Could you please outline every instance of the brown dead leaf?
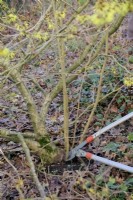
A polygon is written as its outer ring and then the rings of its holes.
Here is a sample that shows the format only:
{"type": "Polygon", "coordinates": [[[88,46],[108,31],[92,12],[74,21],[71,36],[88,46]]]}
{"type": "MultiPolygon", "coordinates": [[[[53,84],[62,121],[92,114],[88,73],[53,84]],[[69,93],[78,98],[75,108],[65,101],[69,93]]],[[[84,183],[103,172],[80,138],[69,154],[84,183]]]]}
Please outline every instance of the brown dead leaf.
{"type": "Polygon", "coordinates": [[[98,147],[100,143],[100,138],[98,136],[94,141],[93,143],[94,147],[98,147]]]}
{"type": "Polygon", "coordinates": [[[100,146],[102,147],[103,146],[107,145],[107,141],[102,141],[100,146]]]}
{"type": "Polygon", "coordinates": [[[130,119],[130,123],[133,127],[133,118],[130,119]]]}
{"type": "Polygon", "coordinates": [[[50,120],[53,122],[56,122],[57,121],[57,117],[55,116],[50,116],[50,120]]]}
{"type": "Polygon", "coordinates": [[[117,183],[122,184],[124,179],[120,177],[116,176],[115,179],[117,183]]]}
{"type": "Polygon", "coordinates": [[[113,105],[110,109],[111,112],[114,113],[118,113],[118,109],[117,106],[113,105]]]}
{"type": "Polygon", "coordinates": [[[124,151],[128,148],[127,147],[126,145],[122,145],[120,148],[121,151],[124,152],[126,152],[124,151]]]}

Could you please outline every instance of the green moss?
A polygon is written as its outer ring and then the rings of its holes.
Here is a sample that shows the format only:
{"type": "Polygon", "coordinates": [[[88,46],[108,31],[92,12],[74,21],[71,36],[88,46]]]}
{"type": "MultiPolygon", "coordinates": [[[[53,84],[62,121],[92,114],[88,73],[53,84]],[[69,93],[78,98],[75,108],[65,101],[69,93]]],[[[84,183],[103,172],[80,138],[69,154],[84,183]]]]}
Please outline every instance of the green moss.
{"type": "Polygon", "coordinates": [[[133,56],[130,56],[129,59],[129,63],[131,63],[132,65],[133,61],[133,56]]]}
{"type": "Polygon", "coordinates": [[[39,143],[42,148],[47,149],[45,150],[49,153],[53,153],[55,150],[55,146],[52,144],[51,144],[49,136],[45,136],[41,138],[40,138],[38,142],[39,142],[39,143]]]}
{"type": "Polygon", "coordinates": [[[40,143],[41,147],[43,147],[43,146],[48,144],[49,142],[50,144],[50,140],[49,136],[43,136],[45,137],[41,137],[38,142],[40,143]]]}
{"type": "Polygon", "coordinates": [[[53,150],[53,148],[51,152],[49,152],[49,151],[45,149],[45,153],[44,151],[42,152],[40,152],[41,163],[42,162],[44,164],[50,164],[55,163],[59,161],[58,159],[59,157],[58,158],[59,151],[57,149],[53,150]]]}

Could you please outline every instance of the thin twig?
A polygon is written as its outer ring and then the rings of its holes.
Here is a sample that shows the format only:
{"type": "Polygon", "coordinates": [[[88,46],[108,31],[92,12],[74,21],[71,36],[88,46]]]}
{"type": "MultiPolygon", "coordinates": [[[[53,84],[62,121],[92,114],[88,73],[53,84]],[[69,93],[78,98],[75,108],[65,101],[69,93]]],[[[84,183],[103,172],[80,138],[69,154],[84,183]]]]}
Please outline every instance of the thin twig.
{"type": "MultiPolygon", "coordinates": [[[[82,135],[81,136],[80,142],[81,140],[81,143],[84,139],[86,133],[88,129],[88,127],[89,127],[93,117],[95,111],[99,101],[100,95],[102,84],[104,71],[106,66],[107,61],[107,57],[105,57],[105,60],[100,74],[100,78],[98,88],[96,99],[95,103],[90,115],[86,124],[82,135]]],[[[108,52],[108,32],[107,30],[106,39],[106,46],[105,53],[107,56],[108,52]]]]}
{"type": "MultiPolygon", "coordinates": [[[[105,112],[103,119],[101,124],[103,125],[106,120],[107,120],[108,112],[109,111],[112,104],[118,94],[119,94],[120,90],[118,91],[117,92],[113,97],[113,98],[109,104],[106,111],[105,112]]],[[[121,89],[123,87],[122,85],[121,89]]]]}
{"type": "Polygon", "coordinates": [[[133,73],[128,70],[125,66],[121,65],[115,57],[116,56],[110,55],[100,54],[103,56],[105,56],[113,58],[114,61],[122,68],[129,74],[133,74],[133,73]]]}
{"type": "Polygon", "coordinates": [[[25,141],[24,140],[23,136],[20,134],[18,134],[18,137],[21,142],[23,149],[26,155],[26,157],[28,161],[30,168],[33,179],[37,187],[39,192],[40,192],[41,197],[45,199],[46,195],[46,194],[43,187],[42,186],[40,182],[36,173],[35,167],[30,155],[30,151],[25,141]]]}

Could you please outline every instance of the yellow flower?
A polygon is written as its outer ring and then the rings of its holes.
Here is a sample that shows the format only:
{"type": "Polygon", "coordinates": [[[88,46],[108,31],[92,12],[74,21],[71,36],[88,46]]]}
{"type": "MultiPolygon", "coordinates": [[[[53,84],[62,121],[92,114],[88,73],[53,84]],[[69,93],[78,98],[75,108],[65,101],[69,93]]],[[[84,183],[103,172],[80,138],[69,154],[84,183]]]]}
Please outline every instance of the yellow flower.
{"type": "Polygon", "coordinates": [[[14,14],[9,14],[8,17],[10,22],[15,22],[17,20],[17,16],[14,14]]]}
{"type": "Polygon", "coordinates": [[[117,75],[117,71],[115,67],[112,67],[112,73],[115,75],[117,75]]]}
{"type": "Polygon", "coordinates": [[[54,23],[50,20],[47,21],[48,27],[48,29],[53,30],[55,27],[54,23]]]}
{"type": "Polygon", "coordinates": [[[38,39],[42,39],[42,36],[40,32],[36,32],[38,33],[34,33],[34,38],[38,39]]]}
{"type": "Polygon", "coordinates": [[[42,37],[43,41],[46,41],[48,38],[48,33],[47,32],[43,34],[42,33],[42,37]]]}
{"type": "Polygon", "coordinates": [[[94,15],[90,16],[90,20],[91,20],[93,24],[98,25],[103,25],[105,23],[105,19],[104,18],[100,17],[96,14],[92,14],[94,15]]]}
{"type": "Polygon", "coordinates": [[[64,39],[64,41],[66,41],[70,40],[74,38],[74,35],[72,34],[68,34],[64,39]]]}
{"type": "Polygon", "coordinates": [[[123,83],[124,81],[124,85],[128,87],[133,86],[133,77],[125,77],[123,83]]]}
{"type": "Polygon", "coordinates": [[[0,55],[1,57],[5,57],[10,55],[10,52],[8,48],[3,48],[5,49],[0,49],[0,55]]]}
{"type": "Polygon", "coordinates": [[[126,15],[127,14],[129,10],[129,6],[128,2],[124,2],[126,3],[122,3],[121,7],[121,11],[122,15],[126,15]]]}
{"type": "Polygon", "coordinates": [[[66,15],[66,12],[64,11],[60,12],[62,11],[56,11],[55,15],[57,19],[64,19],[66,15]]]}
{"type": "Polygon", "coordinates": [[[13,52],[11,52],[9,56],[10,56],[11,60],[12,59],[15,57],[15,53],[13,52]]]}
{"type": "Polygon", "coordinates": [[[11,59],[15,57],[15,53],[9,50],[8,48],[3,48],[5,49],[0,49],[0,57],[5,57],[9,59],[10,57],[11,59]]]}
{"type": "Polygon", "coordinates": [[[106,18],[106,22],[108,22],[108,23],[112,21],[113,21],[114,17],[114,12],[109,12],[106,18]]]}
{"type": "Polygon", "coordinates": [[[27,29],[29,25],[28,24],[25,20],[24,25],[26,29],[27,29]]]}
{"type": "Polygon", "coordinates": [[[35,32],[37,33],[34,33],[33,37],[39,40],[41,40],[46,41],[48,38],[48,33],[47,32],[43,34],[44,33],[39,32],[35,32]]]}
{"type": "Polygon", "coordinates": [[[65,12],[62,12],[60,15],[61,18],[64,19],[66,15],[65,12]]]}
{"type": "Polygon", "coordinates": [[[76,20],[80,22],[82,24],[86,22],[86,21],[90,19],[91,18],[87,15],[77,15],[76,20]]]}
{"type": "Polygon", "coordinates": [[[88,189],[88,190],[91,194],[95,194],[96,193],[95,189],[91,188],[88,189]]]}
{"type": "Polygon", "coordinates": [[[70,29],[71,33],[76,34],[78,30],[79,29],[75,26],[71,26],[70,29]]]}
{"type": "Polygon", "coordinates": [[[94,15],[93,13],[90,17],[90,20],[96,25],[104,25],[104,24],[112,22],[114,20],[114,16],[117,14],[124,16],[130,11],[133,9],[133,5],[129,2],[131,1],[120,2],[117,0],[111,1],[113,0],[107,0],[109,1],[105,0],[98,0],[95,5],[94,7],[95,11],[94,9],[94,15]]]}

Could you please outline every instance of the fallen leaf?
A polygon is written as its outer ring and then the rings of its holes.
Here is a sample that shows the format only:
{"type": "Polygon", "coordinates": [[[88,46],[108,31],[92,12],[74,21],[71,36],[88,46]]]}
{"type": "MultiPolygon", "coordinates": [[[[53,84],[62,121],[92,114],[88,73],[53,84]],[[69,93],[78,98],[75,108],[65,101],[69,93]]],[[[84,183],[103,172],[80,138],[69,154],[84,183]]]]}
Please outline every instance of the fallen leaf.
{"type": "Polygon", "coordinates": [[[114,104],[110,109],[110,110],[113,114],[114,111],[114,113],[118,113],[118,109],[114,104]]]}

